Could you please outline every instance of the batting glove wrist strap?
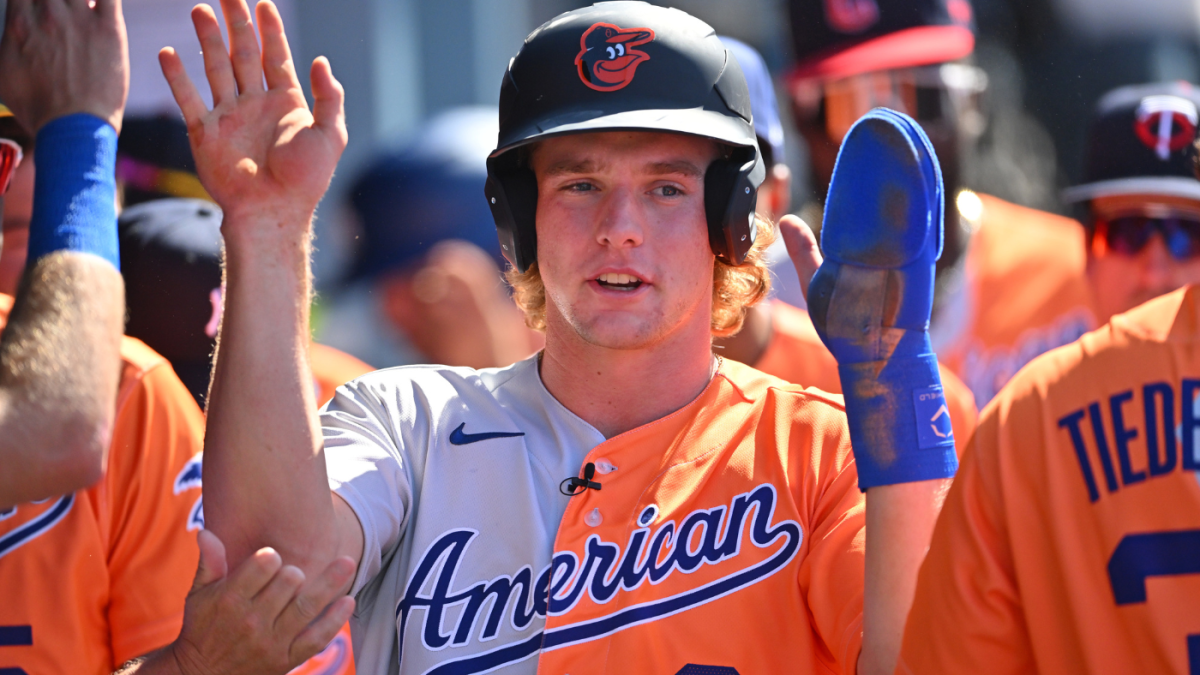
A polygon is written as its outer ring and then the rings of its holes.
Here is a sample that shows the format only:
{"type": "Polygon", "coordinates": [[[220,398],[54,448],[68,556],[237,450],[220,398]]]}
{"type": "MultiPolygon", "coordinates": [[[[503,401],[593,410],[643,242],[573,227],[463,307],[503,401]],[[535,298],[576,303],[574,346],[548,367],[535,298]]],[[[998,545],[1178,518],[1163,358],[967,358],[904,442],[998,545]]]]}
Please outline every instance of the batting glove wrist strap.
{"type": "Polygon", "coordinates": [[[844,393],[851,440],[857,468],[860,489],[864,491],[870,487],[950,477],[957,471],[957,458],[936,359],[932,353],[921,356],[839,365],[839,373],[844,393]]]}

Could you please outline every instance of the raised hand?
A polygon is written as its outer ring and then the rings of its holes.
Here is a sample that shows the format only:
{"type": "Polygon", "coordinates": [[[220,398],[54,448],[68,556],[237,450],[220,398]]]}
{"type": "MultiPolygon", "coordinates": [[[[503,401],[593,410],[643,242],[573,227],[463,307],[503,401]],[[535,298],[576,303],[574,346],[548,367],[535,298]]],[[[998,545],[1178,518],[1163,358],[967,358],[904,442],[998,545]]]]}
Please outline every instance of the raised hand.
{"type": "Polygon", "coordinates": [[[0,44],[0,97],[30,134],[36,135],[43,125],[56,118],[76,113],[89,113],[109,123],[119,132],[129,85],[128,47],[120,0],[98,0],[93,4],[77,0],[8,0],[3,40],[0,44]]]}
{"type": "Polygon", "coordinates": [[[192,19],[201,45],[214,107],[208,110],[173,48],[167,47],[159,53],[160,64],[186,122],[200,180],[224,211],[226,236],[241,234],[237,228],[252,228],[263,221],[306,233],[317,203],[326,190],[347,139],[343,108],[344,93],[324,56],[314,60],[310,75],[315,104],[311,113],[299,83],[279,12],[270,0],[257,3],[257,36],[245,0],[220,0],[231,40],[227,50],[212,8],[204,3],[193,8],[192,19]]]}

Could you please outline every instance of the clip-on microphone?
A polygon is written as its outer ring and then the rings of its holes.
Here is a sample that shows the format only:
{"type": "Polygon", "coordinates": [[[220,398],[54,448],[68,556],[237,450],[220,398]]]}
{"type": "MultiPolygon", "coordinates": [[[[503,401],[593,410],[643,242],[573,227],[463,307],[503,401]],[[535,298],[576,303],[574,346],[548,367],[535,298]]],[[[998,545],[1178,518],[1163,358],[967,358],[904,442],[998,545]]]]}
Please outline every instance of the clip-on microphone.
{"type": "Polygon", "coordinates": [[[583,474],[583,478],[575,477],[571,477],[563,480],[560,484],[560,492],[568,497],[572,497],[582,493],[588,489],[601,490],[601,484],[592,480],[595,474],[595,464],[590,462],[584,466],[583,474]]]}

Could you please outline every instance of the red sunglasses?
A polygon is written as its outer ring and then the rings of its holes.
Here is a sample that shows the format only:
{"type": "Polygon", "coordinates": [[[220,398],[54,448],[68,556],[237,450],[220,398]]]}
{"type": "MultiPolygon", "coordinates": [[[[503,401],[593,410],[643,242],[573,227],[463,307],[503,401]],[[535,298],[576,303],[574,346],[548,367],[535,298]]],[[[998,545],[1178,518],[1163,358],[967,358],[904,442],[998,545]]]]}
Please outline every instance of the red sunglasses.
{"type": "Polygon", "coordinates": [[[1096,218],[1092,245],[1095,252],[1101,255],[1109,251],[1129,256],[1138,254],[1148,245],[1155,232],[1161,234],[1164,243],[1173,258],[1178,261],[1192,260],[1200,254],[1200,220],[1193,216],[1177,215],[1166,217],[1154,217],[1142,215],[1134,215],[1107,219],[1096,218]]]}
{"type": "Polygon", "coordinates": [[[12,178],[16,170],[23,158],[23,153],[19,144],[9,139],[0,138],[0,196],[6,193],[10,184],[12,178]]]}

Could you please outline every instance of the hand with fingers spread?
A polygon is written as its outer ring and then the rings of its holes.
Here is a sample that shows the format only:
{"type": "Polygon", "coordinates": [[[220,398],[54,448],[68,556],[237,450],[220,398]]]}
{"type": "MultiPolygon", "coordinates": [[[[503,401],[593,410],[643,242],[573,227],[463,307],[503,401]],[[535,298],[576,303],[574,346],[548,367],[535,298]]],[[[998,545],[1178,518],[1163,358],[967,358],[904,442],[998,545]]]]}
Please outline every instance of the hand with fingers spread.
{"type": "Polygon", "coordinates": [[[50,120],[76,113],[89,113],[111,124],[119,133],[129,84],[128,47],[120,0],[97,0],[93,6],[85,0],[9,0],[3,39],[0,44],[0,99],[11,109],[26,131],[34,135],[50,120]]]}
{"type": "Polygon", "coordinates": [[[354,573],[354,563],[346,557],[336,559],[318,577],[306,583],[303,571],[282,563],[279,555],[271,549],[261,549],[228,575],[224,544],[207,529],[199,533],[200,565],[186,604],[182,631],[175,643],[149,659],[136,673],[170,673],[182,675],[258,675],[276,673],[283,675],[322,649],[337,633],[353,611],[354,599],[344,596],[337,599],[339,589],[354,573]]]}
{"type": "Polygon", "coordinates": [[[314,60],[310,75],[316,104],[310,113],[295,70],[279,12],[270,0],[257,3],[257,36],[245,0],[221,0],[231,42],[227,50],[213,8],[202,3],[192,10],[192,18],[201,46],[215,108],[208,111],[173,47],[160,51],[160,65],[186,121],[199,176],[206,189],[224,209],[227,238],[248,220],[267,220],[305,234],[312,214],[327,187],[347,139],[343,111],[343,91],[324,56],[314,60]]]}

